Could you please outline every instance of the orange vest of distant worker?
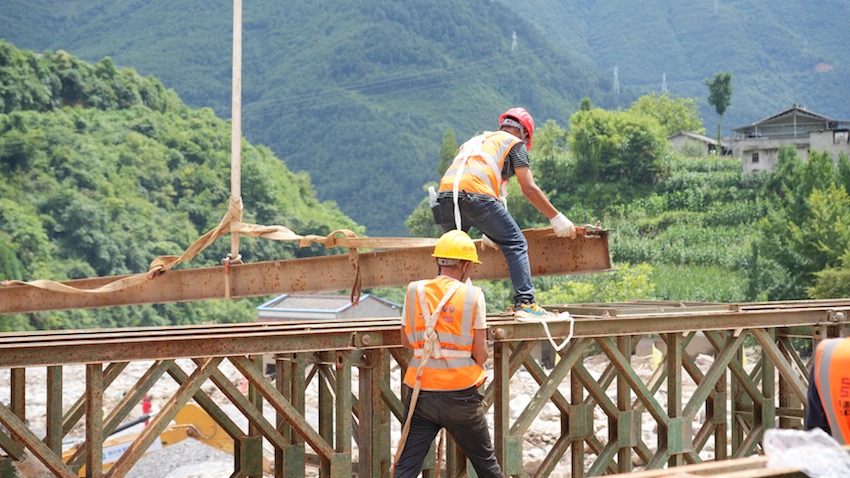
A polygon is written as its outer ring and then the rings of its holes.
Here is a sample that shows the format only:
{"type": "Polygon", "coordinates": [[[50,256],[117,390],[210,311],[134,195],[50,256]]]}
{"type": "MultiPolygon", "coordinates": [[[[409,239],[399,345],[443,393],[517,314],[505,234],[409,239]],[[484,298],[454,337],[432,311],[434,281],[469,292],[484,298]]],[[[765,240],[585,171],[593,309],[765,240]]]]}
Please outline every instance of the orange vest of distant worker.
{"type": "Polygon", "coordinates": [[[850,339],[845,338],[823,340],[817,349],[815,364],[815,381],[827,419],[831,429],[832,436],[842,445],[850,443],[850,339]]]}
{"type": "Polygon", "coordinates": [[[512,148],[521,140],[504,130],[495,132],[486,132],[469,140],[462,145],[452,164],[441,179],[439,191],[453,191],[454,185],[458,172],[462,170],[457,189],[469,193],[490,195],[497,198],[506,196],[505,187],[506,181],[502,179],[502,171],[505,158],[512,148]]]}
{"type": "MultiPolygon", "coordinates": [[[[479,288],[463,283],[442,308],[434,329],[437,335],[441,358],[435,358],[433,351],[423,370],[421,390],[444,391],[460,390],[479,385],[486,379],[485,371],[472,359],[474,313],[478,303],[479,288]]],[[[409,364],[403,380],[412,389],[415,385],[417,371],[422,361],[421,355],[426,339],[426,322],[449,288],[457,281],[444,275],[434,279],[414,282],[409,285],[407,293],[407,309],[405,319],[405,333],[409,342],[414,349],[414,357],[409,364]],[[423,292],[425,304],[428,310],[423,311],[419,291],[423,292]]]]}

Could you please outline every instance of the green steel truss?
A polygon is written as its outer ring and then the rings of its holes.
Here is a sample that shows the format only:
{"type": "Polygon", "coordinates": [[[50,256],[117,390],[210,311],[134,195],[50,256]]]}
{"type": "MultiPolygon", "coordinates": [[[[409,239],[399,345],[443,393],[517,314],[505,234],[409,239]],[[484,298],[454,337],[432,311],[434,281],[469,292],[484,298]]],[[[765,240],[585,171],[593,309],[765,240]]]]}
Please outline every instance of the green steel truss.
{"type": "MultiPolygon", "coordinates": [[[[0,404],[0,446],[5,454],[0,471],[13,470],[18,460],[34,460],[55,476],[76,477],[84,465],[84,476],[124,477],[189,400],[199,404],[235,442],[234,476],[262,476],[263,470],[280,477],[303,477],[316,468],[323,477],[388,477],[404,407],[399,382],[411,355],[399,347],[399,321],[391,318],[343,322],[236,324],[191,327],[21,333],[0,335],[0,365],[9,370],[11,396],[7,404],[0,404]],[[161,379],[175,381],[177,389],[112,468],[104,471],[99,467],[105,437],[131,417],[144,396],[161,379]],[[46,366],[46,432],[39,436],[27,426],[26,405],[36,391],[26,389],[27,371],[46,366]],[[147,370],[111,409],[104,409],[104,394],[133,362],[145,362],[147,370]],[[63,366],[86,364],[86,392],[64,408],[63,366]],[[63,459],[62,440],[80,423],[84,423],[85,444],[63,459]],[[239,420],[225,412],[209,390],[217,390],[243,415],[239,420]],[[248,384],[247,395],[223,371],[223,365],[235,367],[248,384]],[[275,354],[273,381],[261,371],[262,354],[275,354]],[[306,390],[317,390],[317,404],[308,404],[306,390]]],[[[492,376],[482,390],[494,433],[494,446],[503,469],[511,476],[548,476],[555,473],[583,477],[700,463],[709,443],[718,461],[758,454],[763,433],[769,427],[801,428],[809,378],[804,345],[843,334],[850,300],[730,304],[642,302],[564,306],[576,319],[573,340],[555,356],[540,324],[518,322],[505,315],[489,316],[492,376]],[[666,351],[650,377],[641,376],[633,365],[633,352],[642,337],[656,337],[666,351]],[[543,457],[532,463],[523,463],[528,441],[544,414],[559,425],[556,441],[541,446],[543,457]],[[713,362],[702,366],[684,350],[696,336],[705,337],[714,352],[713,362]],[[512,402],[512,388],[520,374],[539,384],[527,403],[512,402]],[[759,351],[754,362],[743,364],[744,346],[759,351]],[[589,358],[605,366],[600,374],[589,369],[589,358]],[[683,393],[685,380],[694,383],[692,394],[683,393]],[[652,433],[645,433],[647,417],[651,417],[652,433]]],[[[461,453],[448,439],[443,476],[474,476],[461,453]]],[[[554,337],[568,335],[567,322],[550,323],[554,337]]],[[[433,449],[426,462],[424,476],[434,476],[436,461],[433,449]]],[[[719,475],[725,468],[713,465],[719,475]]]]}

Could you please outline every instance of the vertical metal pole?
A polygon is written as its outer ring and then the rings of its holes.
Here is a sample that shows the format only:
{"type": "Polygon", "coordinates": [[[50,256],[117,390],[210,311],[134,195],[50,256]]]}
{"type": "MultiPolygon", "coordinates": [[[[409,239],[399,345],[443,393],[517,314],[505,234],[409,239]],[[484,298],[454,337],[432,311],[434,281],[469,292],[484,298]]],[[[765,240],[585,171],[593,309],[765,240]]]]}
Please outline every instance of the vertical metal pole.
{"type": "Polygon", "coordinates": [[[86,364],[86,421],[85,425],[86,441],[86,476],[92,478],[99,478],[103,475],[102,471],[103,433],[102,427],[103,419],[103,373],[102,364],[86,364]]]}
{"type": "Polygon", "coordinates": [[[335,411],[335,453],[331,465],[331,476],[338,477],[352,477],[351,453],[352,449],[352,389],[351,352],[347,350],[336,351],[335,362],[335,394],[336,398],[335,411]]]}
{"type": "MultiPolygon", "coordinates": [[[[794,392],[792,387],[786,379],[784,379],[782,374],[779,374],[779,406],[786,409],[797,409],[801,408],[806,409],[802,406],[801,402],[794,392]]],[[[796,418],[790,418],[786,414],[779,419],[779,428],[783,429],[800,428],[802,424],[800,420],[796,418]]],[[[797,353],[793,350],[789,350],[783,347],[781,349],[786,362],[792,364],[794,363],[794,359],[791,355],[797,353]]],[[[777,330],[777,335],[787,339],[786,329],[777,330]]],[[[790,343],[790,337],[787,341],[782,343],[790,343]]]]}
{"type": "Polygon", "coordinates": [[[26,423],[26,368],[13,368],[11,371],[11,386],[10,409],[22,422],[26,423]]]}
{"type": "Polygon", "coordinates": [[[724,372],[716,384],[715,391],[707,402],[707,406],[711,406],[708,414],[715,425],[714,440],[715,438],[715,460],[727,459],[729,456],[727,430],[728,432],[727,402],[728,398],[727,389],[727,376],[732,374],[724,372]]]}
{"type": "MultiPolygon", "coordinates": [[[[315,376],[318,381],[318,403],[319,407],[318,416],[318,430],[320,435],[329,443],[333,443],[334,435],[333,429],[334,425],[333,416],[334,409],[333,392],[328,381],[323,373],[319,372],[315,376]]],[[[320,478],[326,478],[330,477],[331,467],[330,459],[324,457],[320,457],[320,469],[319,474],[320,478]]],[[[314,367],[324,368],[328,367],[326,363],[316,363],[314,367]]],[[[323,360],[320,356],[318,360],[323,360]]]]}
{"type": "MultiPolygon", "coordinates": [[[[571,477],[580,478],[585,476],[584,469],[584,439],[573,440],[570,447],[571,453],[571,477]]],[[[570,396],[571,405],[578,407],[584,403],[584,396],[582,384],[575,373],[575,367],[570,374],[570,385],[571,389],[570,396]]]]}
{"type": "Polygon", "coordinates": [[[447,457],[445,461],[446,478],[464,478],[468,476],[467,465],[467,456],[463,450],[451,436],[450,434],[446,433],[445,444],[446,448],[445,452],[447,457]],[[452,457],[450,467],[448,457],[452,457]]]}
{"type": "MultiPolygon", "coordinates": [[[[766,353],[762,353],[761,359],[763,364],[762,369],[762,384],[764,399],[764,405],[760,417],[754,417],[754,427],[756,419],[766,428],[776,428],[776,410],[777,406],[776,393],[776,368],[770,357],[766,353]]],[[[766,330],[775,343],[776,339],[776,328],[767,328],[766,330]]],[[[763,440],[759,438],[759,444],[763,440]]]]}
{"type": "MultiPolygon", "coordinates": [[[[303,416],[305,411],[305,388],[306,356],[302,353],[291,353],[284,356],[287,360],[277,360],[278,377],[282,377],[278,387],[298,413],[303,416]]],[[[276,478],[303,478],[305,474],[305,445],[303,437],[294,432],[291,426],[285,423],[280,415],[278,419],[285,438],[289,445],[282,450],[279,458],[276,454],[276,461],[282,461],[282,465],[276,464],[276,478]]]]}
{"type": "Polygon", "coordinates": [[[510,429],[509,391],[510,373],[510,362],[509,347],[506,342],[495,341],[493,345],[494,355],[494,430],[494,447],[497,459],[506,475],[509,473],[505,470],[509,451],[507,442],[510,429]]]}
{"type": "MultiPolygon", "coordinates": [[[[742,444],[744,437],[744,429],[741,424],[742,416],[745,413],[743,407],[746,393],[738,378],[732,373],[730,377],[731,387],[730,393],[731,409],[731,446],[732,456],[738,456],[738,451],[742,444]]],[[[735,352],[736,357],[732,359],[743,365],[743,360],[744,352],[742,346],[738,351],[735,352]]],[[[725,341],[731,333],[723,333],[721,338],[725,341]]]]}
{"type": "MultiPolygon", "coordinates": [[[[280,392],[284,399],[291,402],[291,390],[290,386],[291,378],[291,369],[289,366],[289,361],[285,361],[280,355],[275,355],[275,382],[277,391],[280,392]]],[[[275,458],[273,470],[275,478],[284,478],[285,457],[283,448],[275,447],[275,458]]],[[[286,422],[282,413],[278,411],[276,414],[276,427],[279,432],[287,443],[291,443],[292,429],[286,422]]]]}
{"type": "MultiPolygon", "coordinates": [[[[233,40],[232,63],[232,97],[231,120],[231,202],[241,205],[241,140],[242,136],[241,127],[241,104],[242,82],[242,0],[233,0],[233,40]]],[[[239,235],[231,232],[231,257],[235,259],[239,254],[239,235]]]]}
{"type": "Polygon", "coordinates": [[[63,417],[62,386],[62,366],[48,366],[47,372],[46,424],[47,428],[45,442],[57,455],[61,455],[62,451],[63,425],[62,421],[63,417]]]}
{"type": "Polygon", "coordinates": [[[359,432],[359,476],[365,478],[382,478],[390,475],[390,421],[389,410],[384,403],[381,394],[382,383],[389,383],[390,377],[386,350],[374,349],[365,352],[364,357],[365,365],[359,368],[359,397],[360,409],[359,432]]]}
{"type": "MultiPolygon", "coordinates": [[[[668,416],[672,419],[682,417],[682,382],[683,378],[682,367],[682,348],[683,342],[681,333],[670,333],[665,336],[667,348],[666,362],[667,372],[667,389],[668,395],[667,400],[668,416]]],[[[680,466],[684,463],[682,454],[670,454],[668,460],[669,467],[680,466]]],[[[672,430],[664,428],[665,435],[659,434],[659,439],[667,446],[669,451],[669,438],[672,430]]],[[[675,437],[681,439],[682,430],[674,430],[675,437]]],[[[675,423],[679,422],[670,420],[675,423]]]]}
{"type": "MultiPolygon", "coordinates": [[[[240,449],[242,453],[240,464],[240,469],[245,476],[249,476],[253,478],[262,478],[263,474],[263,446],[262,448],[263,437],[259,428],[253,423],[249,421],[248,428],[248,433],[244,440],[240,449]]],[[[255,384],[249,382],[247,399],[262,415],[263,405],[263,397],[259,392],[255,384]]],[[[255,368],[262,373],[262,355],[256,355],[247,357],[253,362],[255,368]]]]}
{"type": "MultiPolygon", "coordinates": [[[[633,426],[632,399],[631,397],[632,391],[625,374],[621,372],[617,374],[616,382],[617,406],[620,411],[615,428],[616,438],[621,445],[618,451],[618,462],[617,471],[620,473],[626,473],[632,471],[631,450],[631,435],[635,433],[633,426]],[[620,433],[626,433],[630,435],[629,437],[620,436],[620,433]]],[[[628,361],[630,360],[632,349],[630,336],[618,336],[616,340],[618,349],[628,361]]]]}
{"type": "Polygon", "coordinates": [[[375,370],[375,356],[379,354],[379,350],[368,350],[363,353],[363,363],[358,370],[358,387],[359,409],[358,436],[359,460],[357,472],[359,477],[370,478],[376,478],[381,476],[375,468],[380,460],[376,460],[376,448],[380,446],[376,441],[381,417],[375,415],[374,405],[375,407],[374,397],[376,391],[380,399],[380,382],[376,382],[376,376],[380,376],[380,370],[375,370]]]}

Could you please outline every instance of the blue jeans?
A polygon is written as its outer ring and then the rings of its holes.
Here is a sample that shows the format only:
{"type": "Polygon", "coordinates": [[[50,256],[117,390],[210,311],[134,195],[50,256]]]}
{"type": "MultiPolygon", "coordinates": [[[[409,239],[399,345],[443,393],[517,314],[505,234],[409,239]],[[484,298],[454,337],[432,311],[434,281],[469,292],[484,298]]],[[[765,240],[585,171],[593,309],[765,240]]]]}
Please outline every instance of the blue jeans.
{"type": "MultiPolygon", "coordinates": [[[[500,478],[504,476],[495,455],[482,405],[482,398],[477,389],[473,387],[465,390],[445,392],[421,391],[414,412],[405,446],[394,471],[394,478],[413,478],[419,475],[426,456],[439,430],[444,427],[468,457],[479,478],[500,478]]],[[[405,385],[406,394],[404,423],[409,412],[411,389],[405,385]]]]}
{"type": "MultiPolygon", "coordinates": [[[[534,289],[532,283],[527,241],[521,230],[506,208],[495,197],[483,195],[471,195],[461,192],[458,200],[461,217],[461,229],[467,233],[472,226],[487,236],[500,247],[505,257],[515,294],[514,299],[515,304],[534,302],[534,289]]],[[[456,228],[454,217],[454,207],[452,199],[440,197],[438,204],[432,211],[436,222],[447,232],[456,228]]]]}

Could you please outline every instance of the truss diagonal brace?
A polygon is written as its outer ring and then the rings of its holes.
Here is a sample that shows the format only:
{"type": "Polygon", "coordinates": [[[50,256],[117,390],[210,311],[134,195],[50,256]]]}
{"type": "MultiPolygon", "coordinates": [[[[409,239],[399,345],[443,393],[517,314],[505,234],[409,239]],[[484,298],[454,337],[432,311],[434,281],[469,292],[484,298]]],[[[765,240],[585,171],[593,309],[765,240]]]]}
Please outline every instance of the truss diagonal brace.
{"type": "MultiPolygon", "coordinates": [[[[228,278],[223,267],[173,270],[143,284],[108,293],[74,293],[56,292],[25,285],[0,287],[0,315],[44,311],[191,301],[273,295],[296,292],[319,292],[351,289],[357,278],[357,272],[346,253],[331,256],[231,265],[228,278]]],[[[555,275],[605,271],[611,268],[606,230],[590,237],[580,236],[573,240],[554,236],[550,228],[524,231],[529,244],[529,256],[533,276],[555,275]]],[[[433,276],[435,269],[431,246],[360,253],[359,262],[360,286],[364,288],[402,286],[412,281],[433,276]]],[[[501,251],[488,249],[478,254],[482,264],[475,265],[471,277],[480,280],[509,278],[509,274],[501,251]]],[[[62,282],[79,289],[93,289],[121,278],[116,276],[62,282]]]]}

